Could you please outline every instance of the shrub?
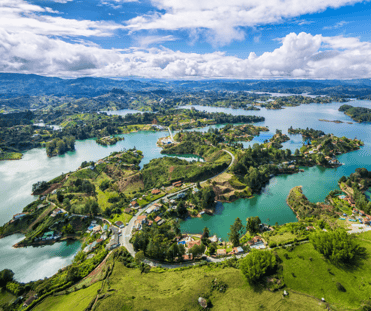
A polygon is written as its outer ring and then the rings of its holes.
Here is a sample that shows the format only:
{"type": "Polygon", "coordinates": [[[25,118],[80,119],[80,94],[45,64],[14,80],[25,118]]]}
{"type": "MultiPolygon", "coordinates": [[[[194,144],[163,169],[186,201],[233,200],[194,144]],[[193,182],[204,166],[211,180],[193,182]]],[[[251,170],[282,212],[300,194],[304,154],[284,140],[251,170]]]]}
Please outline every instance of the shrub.
{"type": "Polygon", "coordinates": [[[269,245],[270,248],[273,248],[277,246],[277,243],[275,242],[270,242],[269,245]]]}
{"type": "Polygon", "coordinates": [[[346,290],[342,284],[338,282],[337,281],[336,286],[339,291],[346,292],[346,290]]]}

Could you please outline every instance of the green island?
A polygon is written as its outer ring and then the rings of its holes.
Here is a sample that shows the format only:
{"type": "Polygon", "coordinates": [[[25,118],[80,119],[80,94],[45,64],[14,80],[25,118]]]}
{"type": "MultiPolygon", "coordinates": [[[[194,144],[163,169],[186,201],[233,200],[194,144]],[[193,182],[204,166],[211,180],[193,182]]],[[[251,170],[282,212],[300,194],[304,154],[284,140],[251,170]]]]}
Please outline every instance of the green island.
{"type": "Polygon", "coordinates": [[[355,121],[360,123],[363,122],[371,122],[371,109],[363,107],[355,107],[346,104],[339,107],[339,111],[341,111],[345,113],[345,114],[349,116],[355,121]]]}
{"type": "Polygon", "coordinates": [[[104,146],[113,145],[114,145],[119,141],[121,141],[125,139],[122,137],[107,136],[100,138],[96,139],[96,143],[104,146]]]}

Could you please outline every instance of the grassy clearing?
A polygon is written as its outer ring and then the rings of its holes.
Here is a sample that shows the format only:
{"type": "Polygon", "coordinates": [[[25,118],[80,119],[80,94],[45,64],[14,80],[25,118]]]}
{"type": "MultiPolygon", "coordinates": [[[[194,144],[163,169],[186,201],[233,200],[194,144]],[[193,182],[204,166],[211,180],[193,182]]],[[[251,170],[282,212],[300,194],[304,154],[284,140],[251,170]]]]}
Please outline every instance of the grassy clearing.
{"type": "Polygon", "coordinates": [[[4,153],[0,153],[0,161],[3,160],[19,160],[21,159],[23,155],[22,153],[12,152],[2,152],[4,153]]]}
{"type": "MultiPolygon", "coordinates": [[[[290,288],[313,296],[319,298],[323,297],[336,309],[358,310],[362,301],[370,298],[371,288],[371,284],[369,281],[371,277],[371,259],[369,258],[352,268],[339,268],[324,260],[322,255],[316,251],[310,243],[307,243],[296,247],[292,252],[288,252],[288,260],[282,255],[287,251],[282,249],[276,250],[283,262],[283,274],[285,284],[290,288]],[[338,291],[336,284],[338,282],[343,285],[347,292],[338,291]]],[[[369,254],[371,254],[371,243],[364,242],[362,243],[367,249],[369,254]]],[[[367,238],[371,238],[370,234],[367,238]]]]}
{"type": "Polygon", "coordinates": [[[117,221],[121,221],[125,224],[130,221],[133,216],[125,213],[121,213],[123,214],[115,214],[114,217],[110,218],[110,221],[114,223],[117,221]]]}
{"type": "Polygon", "coordinates": [[[271,243],[271,241],[276,243],[277,244],[281,243],[283,244],[288,241],[297,238],[297,235],[294,234],[290,232],[281,232],[274,236],[271,236],[269,240],[271,243]]]}
{"type": "Polygon", "coordinates": [[[51,311],[49,310],[58,311],[64,311],[68,310],[79,311],[84,311],[92,299],[97,295],[97,291],[101,286],[101,282],[98,282],[85,289],[82,289],[76,292],[61,296],[51,296],[47,298],[40,304],[36,306],[33,310],[38,311],[51,311]]]}
{"type": "MultiPolygon", "coordinates": [[[[16,296],[2,289],[1,291],[0,289],[0,305],[5,304],[7,304],[13,302],[16,298],[16,296]]],[[[1,308],[0,306],[0,310],[4,310],[1,308]]]]}

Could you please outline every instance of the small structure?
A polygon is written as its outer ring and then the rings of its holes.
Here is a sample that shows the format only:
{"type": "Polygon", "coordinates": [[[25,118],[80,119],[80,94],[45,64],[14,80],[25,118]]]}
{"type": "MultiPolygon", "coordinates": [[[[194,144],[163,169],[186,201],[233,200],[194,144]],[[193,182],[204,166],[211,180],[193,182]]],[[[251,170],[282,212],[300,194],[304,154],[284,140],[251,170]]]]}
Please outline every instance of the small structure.
{"type": "Polygon", "coordinates": [[[102,229],[103,228],[99,225],[98,225],[94,227],[92,231],[94,232],[92,233],[96,233],[101,231],[102,229]]]}
{"type": "Polygon", "coordinates": [[[307,226],[306,229],[307,231],[311,231],[316,229],[312,226],[307,226]]]}
{"type": "Polygon", "coordinates": [[[121,228],[125,227],[124,223],[121,221],[117,221],[115,222],[116,226],[118,226],[121,230],[121,228]]]}
{"type": "Polygon", "coordinates": [[[201,297],[199,297],[198,300],[199,305],[204,309],[206,309],[208,305],[207,302],[207,300],[205,298],[201,297]]]}
{"type": "Polygon", "coordinates": [[[175,187],[181,187],[182,185],[182,181],[176,181],[178,182],[174,182],[171,184],[175,187]]]}
{"type": "Polygon", "coordinates": [[[107,245],[106,246],[107,250],[111,250],[121,245],[119,243],[119,238],[117,234],[114,234],[111,238],[111,239],[107,245]]]}
{"type": "Polygon", "coordinates": [[[182,255],[183,260],[185,261],[189,261],[193,260],[193,254],[185,254],[187,255],[182,255]]]}
{"type": "Polygon", "coordinates": [[[146,223],[147,219],[147,216],[145,215],[140,215],[142,216],[138,216],[137,221],[140,221],[142,223],[146,223]]]}
{"type": "Polygon", "coordinates": [[[139,205],[136,201],[132,201],[130,204],[131,207],[135,208],[139,206],[139,205]]]}
{"type": "Polygon", "coordinates": [[[23,307],[28,307],[36,298],[37,300],[37,295],[35,295],[30,297],[23,303],[23,307]]]}
{"type": "Polygon", "coordinates": [[[53,209],[52,215],[51,213],[50,217],[55,217],[60,214],[65,213],[67,212],[63,209],[59,208],[58,208],[54,210],[53,209]]]}
{"type": "Polygon", "coordinates": [[[27,215],[29,213],[18,213],[14,215],[13,216],[13,220],[16,220],[21,218],[27,215]]]}
{"type": "Polygon", "coordinates": [[[226,249],[217,249],[217,255],[219,256],[223,256],[227,254],[226,249]]]}
{"type": "Polygon", "coordinates": [[[239,246],[240,247],[234,247],[232,250],[233,253],[236,254],[240,254],[244,253],[244,252],[243,248],[239,246]]]}

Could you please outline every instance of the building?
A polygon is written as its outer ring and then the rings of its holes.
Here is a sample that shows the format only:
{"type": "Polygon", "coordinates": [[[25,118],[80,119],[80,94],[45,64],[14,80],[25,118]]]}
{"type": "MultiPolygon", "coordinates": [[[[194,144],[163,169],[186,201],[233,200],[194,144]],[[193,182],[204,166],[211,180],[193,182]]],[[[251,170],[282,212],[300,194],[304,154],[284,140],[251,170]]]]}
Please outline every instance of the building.
{"type": "Polygon", "coordinates": [[[115,224],[117,226],[120,228],[123,228],[125,226],[122,221],[116,221],[115,224]]]}
{"type": "Polygon", "coordinates": [[[158,216],[153,220],[157,223],[161,220],[161,217],[158,216]]]}
{"type": "Polygon", "coordinates": [[[130,206],[134,208],[139,207],[139,205],[136,201],[132,201],[130,204],[130,206]]]}
{"type": "Polygon", "coordinates": [[[53,211],[50,216],[51,217],[56,217],[58,215],[63,213],[67,213],[64,209],[58,208],[54,210],[53,211]]]}
{"type": "Polygon", "coordinates": [[[138,216],[137,221],[140,221],[142,223],[146,223],[147,221],[147,216],[145,215],[140,215],[142,216],[138,216]]]}
{"type": "Polygon", "coordinates": [[[193,260],[193,254],[189,254],[187,255],[182,255],[183,260],[185,261],[189,261],[193,260]]]}
{"type": "Polygon", "coordinates": [[[21,218],[27,215],[29,213],[18,213],[14,215],[13,216],[13,220],[16,220],[21,218]]]}
{"type": "Polygon", "coordinates": [[[232,253],[235,254],[240,254],[244,253],[244,252],[243,248],[239,246],[240,247],[235,247],[232,249],[232,253]]]}
{"type": "Polygon", "coordinates": [[[158,189],[153,189],[151,192],[152,195],[157,195],[161,193],[162,192],[158,189]]]}
{"type": "Polygon", "coordinates": [[[217,255],[219,256],[223,256],[227,254],[226,249],[217,249],[217,255]]]}
{"type": "Polygon", "coordinates": [[[172,186],[173,185],[175,187],[181,187],[182,185],[182,181],[176,181],[178,182],[173,182],[172,186]]]}
{"type": "Polygon", "coordinates": [[[124,213],[129,214],[133,211],[132,210],[131,208],[126,208],[124,211],[124,213]]]}
{"type": "Polygon", "coordinates": [[[188,242],[188,249],[190,249],[194,246],[196,245],[200,246],[201,244],[201,240],[196,240],[198,241],[192,241],[188,242]]]}
{"type": "Polygon", "coordinates": [[[159,211],[162,206],[162,205],[157,203],[153,205],[146,210],[146,213],[149,214],[153,212],[159,211]]]}
{"type": "Polygon", "coordinates": [[[94,227],[92,231],[95,233],[100,232],[102,229],[103,228],[99,225],[98,225],[94,227]]]}
{"type": "Polygon", "coordinates": [[[119,238],[117,234],[114,234],[111,238],[109,242],[106,246],[107,251],[108,250],[111,250],[115,248],[120,246],[119,242],[119,238]]]}
{"type": "Polygon", "coordinates": [[[23,303],[23,307],[28,307],[36,298],[37,300],[37,295],[35,295],[30,297],[23,303]]]}

